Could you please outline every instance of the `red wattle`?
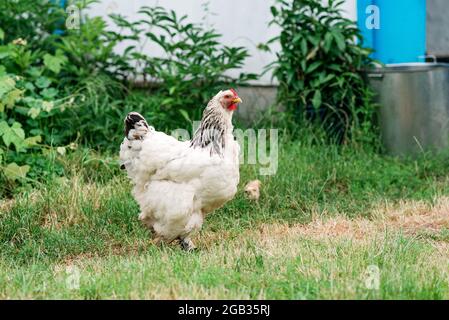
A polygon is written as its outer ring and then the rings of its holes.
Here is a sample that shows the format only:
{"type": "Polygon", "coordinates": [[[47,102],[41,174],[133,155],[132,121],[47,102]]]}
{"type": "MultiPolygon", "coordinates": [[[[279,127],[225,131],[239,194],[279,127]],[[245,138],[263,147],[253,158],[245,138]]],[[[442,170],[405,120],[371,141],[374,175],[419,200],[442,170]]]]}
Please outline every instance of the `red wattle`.
{"type": "Polygon", "coordinates": [[[237,108],[237,104],[233,104],[229,106],[228,109],[228,110],[235,111],[237,108]]]}

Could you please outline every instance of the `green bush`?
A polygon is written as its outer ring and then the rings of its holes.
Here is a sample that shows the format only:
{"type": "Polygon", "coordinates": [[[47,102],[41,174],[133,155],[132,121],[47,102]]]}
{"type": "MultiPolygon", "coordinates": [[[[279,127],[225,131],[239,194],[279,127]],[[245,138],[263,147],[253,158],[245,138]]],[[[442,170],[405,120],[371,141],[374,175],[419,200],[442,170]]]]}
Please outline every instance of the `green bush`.
{"type": "Polygon", "coordinates": [[[119,39],[131,41],[125,52],[128,61],[135,60],[137,65],[132,75],[135,79],[141,79],[143,86],[149,88],[150,94],[165,98],[156,99],[165,115],[170,122],[157,124],[173,128],[185,126],[187,122],[200,119],[203,108],[211,98],[221,89],[231,86],[245,85],[249,81],[258,77],[254,74],[241,73],[236,80],[226,74],[231,70],[240,68],[249,54],[245,48],[225,46],[220,43],[220,35],[214,30],[209,30],[198,24],[189,23],[186,16],[178,17],[174,11],[168,11],[160,7],[143,7],[139,12],[142,18],[138,21],[132,22],[118,15],[112,16],[116,24],[121,27],[121,31],[116,34],[119,39]],[[158,48],[161,53],[149,56],[141,51],[143,42],[147,47],[158,48]]]}
{"type": "Polygon", "coordinates": [[[112,79],[124,79],[123,74],[132,68],[123,56],[116,54],[114,50],[119,41],[115,33],[108,31],[106,22],[100,17],[91,17],[85,16],[79,25],[79,29],[69,30],[65,30],[64,34],[54,43],[55,49],[63,52],[68,58],[70,62],[63,68],[61,76],[61,85],[71,88],[78,87],[83,80],[100,76],[108,76],[112,79]]]}
{"type": "Polygon", "coordinates": [[[287,110],[291,120],[296,123],[302,123],[308,121],[322,125],[329,136],[341,142],[349,138],[372,138],[374,125],[374,105],[371,100],[372,94],[363,76],[363,69],[373,61],[369,58],[370,50],[363,48],[361,35],[354,22],[343,17],[340,7],[344,0],[329,0],[328,5],[316,0],[278,0],[276,5],[271,8],[273,19],[272,23],[282,28],[280,36],[273,39],[269,42],[280,41],[281,49],[277,56],[278,60],[270,67],[274,69],[274,75],[280,83],[278,100],[287,110]]]}
{"type": "Polygon", "coordinates": [[[189,127],[192,120],[199,120],[204,107],[213,95],[225,87],[241,85],[245,85],[248,80],[257,78],[252,74],[241,74],[236,80],[226,75],[229,70],[240,68],[248,54],[245,48],[224,46],[219,43],[220,35],[213,30],[205,30],[201,26],[189,23],[186,16],[179,17],[172,11],[167,11],[159,7],[152,8],[144,7],[139,12],[143,18],[133,23],[118,15],[111,16],[119,28],[118,32],[107,31],[104,21],[98,18],[87,18],[82,21],[79,32],[69,31],[59,47],[75,65],[64,68],[62,74],[66,79],[65,70],[72,68],[81,70],[71,83],[83,97],[83,101],[77,100],[76,107],[69,108],[55,118],[52,127],[57,128],[65,144],[75,139],[80,143],[100,150],[115,150],[122,139],[123,117],[127,112],[136,111],[141,113],[159,130],[167,131],[181,127],[189,127]],[[163,54],[149,56],[141,51],[144,43],[148,46],[158,46],[163,54]],[[129,43],[123,54],[119,56],[113,51],[114,46],[121,42],[129,43]],[[86,66],[81,63],[87,61],[86,66]]]}
{"type": "Polygon", "coordinates": [[[16,39],[9,43],[4,43],[5,32],[0,29],[0,175],[1,184],[0,193],[8,192],[23,180],[34,169],[34,173],[44,166],[39,165],[40,161],[35,161],[38,157],[42,157],[42,145],[52,144],[52,134],[51,127],[46,124],[47,120],[59,114],[73,103],[74,98],[62,93],[58,86],[58,77],[64,64],[68,63],[67,59],[61,51],[57,51],[54,55],[43,50],[31,49],[27,41],[21,38],[16,39]]]}
{"type": "Polygon", "coordinates": [[[58,37],[54,32],[63,27],[65,19],[65,14],[64,9],[52,1],[44,0],[2,0],[0,3],[0,26],[5,32],[5,42],[9,43],[18,38],[26,39],[31,49],[45,49],[58,37]]]}

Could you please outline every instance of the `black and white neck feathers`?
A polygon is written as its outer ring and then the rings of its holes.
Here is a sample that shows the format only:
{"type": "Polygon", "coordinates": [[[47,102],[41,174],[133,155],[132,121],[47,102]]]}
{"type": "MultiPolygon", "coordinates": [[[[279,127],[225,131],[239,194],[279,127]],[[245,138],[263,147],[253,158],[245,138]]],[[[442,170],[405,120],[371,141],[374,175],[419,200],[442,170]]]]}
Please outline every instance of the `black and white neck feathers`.
{"type": "Polygon", "coordinates": [[[232,111],[228,111],[223,108],[217,98],[213,98],[208,104],[208,105],[204,111],[201,123],[198,129],[197,129],[191,142],[191,147],[210,148],[211,155],[215,154],[222,155],[226,145],[228,134],[233,132],[232,119],[232,111]]]}

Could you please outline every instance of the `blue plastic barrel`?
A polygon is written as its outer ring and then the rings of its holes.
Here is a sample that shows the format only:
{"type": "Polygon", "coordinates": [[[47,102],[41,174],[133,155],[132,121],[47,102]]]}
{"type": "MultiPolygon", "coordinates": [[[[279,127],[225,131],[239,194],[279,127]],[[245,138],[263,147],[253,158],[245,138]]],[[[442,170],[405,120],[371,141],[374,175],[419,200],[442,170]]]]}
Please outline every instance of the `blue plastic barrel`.
{"type": "Polygon", "coordinates": [[[63,8],[65,8],[67,0],[49,0],[54,3],[59,3],[59,5],[63,8]]]}
{"type": "Polygon", "coordinates": [[[426,0],[357,0],[358,25],[365,39],[364,43],[366,47],[370,47],[374,49],[373,58],[374,58],[386,64],[399,63],[420,62],[424,61],[424,56],[426,52],[426,0]]]}
{"type": "MultiPolygon", "coordinates": [[[[52,0],[52,2],[59,3],[60,6],[65,9],[67,0],[52,0]]],[[[60,29],[56,29],[54,32],[54,34],[60,35],[64,34],[64,31],[60,29]]],[[[62,21],[61,23],[63,23],[62,21]]]]}

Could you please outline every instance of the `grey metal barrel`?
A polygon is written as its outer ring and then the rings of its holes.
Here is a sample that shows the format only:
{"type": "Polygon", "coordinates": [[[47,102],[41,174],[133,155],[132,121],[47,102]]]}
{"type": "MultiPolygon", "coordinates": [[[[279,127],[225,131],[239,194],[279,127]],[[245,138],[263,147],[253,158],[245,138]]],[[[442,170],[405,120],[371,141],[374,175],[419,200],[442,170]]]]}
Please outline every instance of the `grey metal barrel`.
{"type": "Polygon", "coordinates": [[[405,64],[389,65],[369,71],[368,75],[372,86],[378,94],[378,103],[380,104],[379,117],[382,139],[388,152],[393,155],[414,155],[424,150],[440,151],[449,147],[449,64],[431,63],[414,63],[412,64],[405,64]]]}

